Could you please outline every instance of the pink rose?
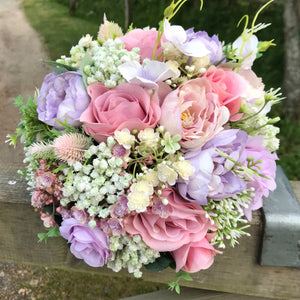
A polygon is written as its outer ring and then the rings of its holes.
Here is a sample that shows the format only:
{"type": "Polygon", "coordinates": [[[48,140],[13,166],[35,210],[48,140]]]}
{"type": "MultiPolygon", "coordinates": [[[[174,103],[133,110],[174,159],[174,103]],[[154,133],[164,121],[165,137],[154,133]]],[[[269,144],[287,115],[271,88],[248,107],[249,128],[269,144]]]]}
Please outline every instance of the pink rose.
{"type": "Polygon", "coordinates": [[[217,253],[221,253],[213,248],[213,247],[209,242],[207,238],[204,238],[198,241],[194,241],[188,244],[184,245],[180,248],[172,252],[171,253],[176,263],[176,273],[181,269],[190,273],[197,272],[204,269],[208,269],[214,262],[214,257],[217,253]]]}
{"type": "MultiPolygon", "coordinates": [[[[141,62],[146,58],[152,59],[153,52],[157,41],[157,33],[159,33],[155,30],[151,30],[135,29],[127,33],[127,34],[119,38],[124,42],[125,46],[125,47],[128,51],[132,50],[132,48],[136,47],[140,48],[140,56],[141,62]]],[[[157,48],[156,55],[156,56],[160,54],[162,52],[161,43],[162,42],[160,42],[157,48]]],[[[166,40],[163,35],[161,41],[167,41],[166,40]]],[[[163,55],[160,60],[162,61],[163,57],[163,55]]]]}
{"type": "Polygon", "coordinates": [[[265,92],[264,91],[264,87],[265,87],[262,81],[262,78],[257,77],[257,75],[251,70],[249,70],[241,69],[239,73],[244,79],[245,80],[247,84],[246,89],[246,96],[248,100],[255,100],[264,97],[265,92]]]}
{"type": "MultiPolygon", "coordinates": [[[[247,84],[243,77],[236,73],[231,70],[231,69],[212,66],[202,76],[207,78],[210,82],[213,92],[219,94],[219,100],[221,105],[225,105],[229,110],[231,116],[235,114],[239,111],[242,101],[242,96],[244,96],[247,89],[247,84]]],[[[241,114],[231,117],[231,121],[235,121],[241,118],[241,114]]]]}
{"type": "Polygon", "coordinates": [[[85,132],[89,135],[93,135],[95,140],[99,142],[105,141],[108,136],[112,136],[116,130],[121,130],[127,127],[130,131],[134,129],[141,130],[148,128],[154,128],[159,120],[161,113],[159,105],[159,99],[156,92],[150,97],[149,93],[146,90],[135,84],[127,83],[123,83],[112,89],[108,89],[101,83],[96,83],[88,86],[88,92],[92,99],[90,104],[87,109],[83,112],[80,118],[81,122],[85,123],[85,132]]]}
{"type": "Polygon", "coordinates": [[[184,254],[186,258],[195,256],[192,249],[198,248],[197,253],[199,256],[195,268],[204,268],[212,261],[215,254],[213,247],[207,247],[207,234],[208,230],[215,231],[217,226],[211,225],[210,220],[205,217],[205,212],[200,205],[187,202],[176,193],[171,187],[163,190],[161,196],[168,199],[168,210],[166,218],[162,218],[151,209],[149,209],[145,212],[125,218],[125,230],[131,234],[140,234],[144,242],[150,247],[158,251],[173,251],[173,252],[177,267],[178,270],[184,265],[183,260],[178,258],[178,254],[184,254]],[[201,258],[201,247],[205,249],[203,253],[205,257],[201,258]],[[206,249],[209,249],[211,257],[207,260],[208,255],[206,249]]]}
{"type": "Polygon", "coordinates": [[[223,129],[223,125],[228,121],[229,116],[229,112],[227,108],[221,104],[219,99],[223,96],[220,95],[218,90],[213,90],[211,83],[207,78],[197,78],[187,82],[166,96],[162,106],[162,115],[159,123],[164,126],[167,131],[174,135],[178,134],[181,135],[181,146],[186,149],[196,150],[201,148],[206,142],[223,129]]]}

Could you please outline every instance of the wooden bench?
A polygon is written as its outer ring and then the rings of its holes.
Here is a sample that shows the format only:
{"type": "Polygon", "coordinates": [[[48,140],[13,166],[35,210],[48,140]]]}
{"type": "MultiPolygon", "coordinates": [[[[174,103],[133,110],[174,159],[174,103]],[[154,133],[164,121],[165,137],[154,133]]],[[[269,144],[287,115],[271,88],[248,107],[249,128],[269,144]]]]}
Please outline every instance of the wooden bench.
{"type": "MultiPolygon", "coordinates": [[[[181,282],[188,287],[215,291],[219,293],[205,292],[210,297],[200,299],[214,299],[222,292],[241,294],[235,298],[221,298],[225,299],[252,299],[242,295],[283,299],[300,299],[300,269],[287,267],[263,266],[259,264],[264,225],[263,211],[259,210],[254,213],[252,223],[248,231],[252,236],[240,239],[240,244],[233,248],[226,248],[223,255],[216,256],[214,265],[209,269],[192,275],[193,281],[181,282]]],[[[49,239],[47,245],[37,242],[37,233],[45,231],[38,215],[30,205],[30,196],[26,188],[26,182],[20,178],[16,172],[20,165],[1,165],[0,167],[0,202],[1,206],[0,213],[0,261],[41,265],[46,265],[51,267],[99,273],[110,275],[128,276],[126,270],[116,274],[105,268],[93,268],[88,266],[82,261],[77,259],[70,253],[66,241],[62,238],[55,238],[49,239]]],[[[143,279],[154,282],[167,282],[173,280],[174,270],[166,270],[159,273],[144,271],[143,279]]],[[[300,182],[290,182],[296,195],[300,200],[300,182]]],[[[201,291],[198,298],[188,297],[189,293],[195,294],[193,289],[180,299],[199,299],[201,291]]],[[[171,299],[166,297],[153,296],[158,299],[171,299]]]]}

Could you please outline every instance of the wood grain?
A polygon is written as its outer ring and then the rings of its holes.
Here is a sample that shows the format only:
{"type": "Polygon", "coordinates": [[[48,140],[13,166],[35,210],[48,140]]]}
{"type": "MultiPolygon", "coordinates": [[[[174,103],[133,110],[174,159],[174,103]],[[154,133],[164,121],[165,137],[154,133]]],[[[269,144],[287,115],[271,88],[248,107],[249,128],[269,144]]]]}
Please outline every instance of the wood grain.
{"type": "MultiPolygon", "coordinates": [[[[1,205],[0,216],[0,261],[45,265],[57,268],[62,268],[110,275],[129,276],[126,271],[115,273],[105,268],[93,268],[88,266],[82,261],[77,259],[70,253],[66,241],[62,238],[51,238],[46,245],[37,242],[37,233],[45,231],[39,218],[39,214],[34,211],[30,204],[29,194],[26,190],[26,183],[15,174],[17,166],[10,166],[0,169],[0,201],[1,205]],[[16,184],[12,185],[7,182],[11,180],[17,180],[16,184]]],[[[254,296],[282,299],[300,299],[300,270],[292,268],[272,267],[259,265],[259,260],[263,226],[263,219],[261,211],[256,211],[248,231],[252,236],[240,239],[240,244],[233,249],[228,247],[222,255],[217,255],[213,266],[209,269],[193,274],[194,281],[190,282],[186,281],[181,284],[189,287],[254,296]]],[[[167,282],[174,279],[174,271],[169,269],[159,273],[144,272],[143,279],[158,282],[167,282]]],[[[300,182],[291,182],[298,199],[300,198],[300,182]]]]}

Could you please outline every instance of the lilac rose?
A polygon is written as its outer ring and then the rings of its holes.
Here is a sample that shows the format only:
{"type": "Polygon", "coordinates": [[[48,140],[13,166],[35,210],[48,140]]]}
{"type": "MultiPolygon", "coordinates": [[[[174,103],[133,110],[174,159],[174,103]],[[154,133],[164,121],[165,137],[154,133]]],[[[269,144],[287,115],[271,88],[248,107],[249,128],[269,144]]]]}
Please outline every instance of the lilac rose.
{"type": "Polygon", "coordinates": [[[81,224],[80,225],[79,221],[73,218],[68,218],[63,221],[59,229],[61,236],[68,240],[68,243],[72,243],[70,249],[73,255],[79,259],[83,259],[87,264],[93,267],[101,267],[112,257],[112,253],[109,247],[109,243],[108,236],[100,228],[96,227],[92,229],[89,227],[87,223],[81,224]]]}
{"type": "Polygon", "coordinates": [[[200,150],[194,151],[189,151],[185,153],[185,159],[189,160],[195,169],[194,174],[187,180],[180,179],[177,184],[178,191],[185,200],[201,205],[206,205],[208,197],[218,201],[228,197],[229,197],[245,189],[247,184],[240,178],[233,174],[231,170],[234,166],[233,162],[218,154],[217,149],[234,160],[241,163],[246,160],[246,154],[245,147],[248,137],[247,133],[243,131],[234,129],[230,129],[228,130],[223,130],[206,143],[200,150]]]}
{"type": "Polygon", "coordinates": [[[222,48],[222,44],[221,43],[216,35],[214,35],[210,37],[207,32],[203,31],[194,32],[194,28],[189,28],[191,29],[186,30],[187,38],[187,42],[189,42],[193,40],[197,40],[201,41],[209,52],[210,62],[211,64],[215,64],[218,62],[220,62],[223,56],[222,48]]]}
{"type": "Polygon", "coordinates": [[[263,205],[263,196],[268,197],[270,190],[274,191],[276,187],[275,177],[276,173],[276,161],[278,158],[276,153],[271,153],[268,149],[263,146],[263,136],[249,137],[245,148],[247,157],[253,157],[255,161],[262,160],[260,165],[261,169],[257,171],[268,178],[254,176],[253,180],[247,183],[247,188],[251,188],[251,187],[255,189],[254,195],[248,207],[244,209],[245,216],[251,221],[252,217],[252,211],[261,208],[263,205]]]}
{"type": "Polygon", "coordinates": [[[45,76],[37,102],[38,105],[37,110],[39,120],[57,129],[62,129],[63,127],[56,121],[58,120],[63,122],[67,119],[67,124],[74,127],[79,127],[81,123],[79,119],[83,111],[85,111],[89,104],[90,100],[85,88],[82,77],[79,72],[64,72],[66,73],[59,74],[51,73],[45,76]]]}

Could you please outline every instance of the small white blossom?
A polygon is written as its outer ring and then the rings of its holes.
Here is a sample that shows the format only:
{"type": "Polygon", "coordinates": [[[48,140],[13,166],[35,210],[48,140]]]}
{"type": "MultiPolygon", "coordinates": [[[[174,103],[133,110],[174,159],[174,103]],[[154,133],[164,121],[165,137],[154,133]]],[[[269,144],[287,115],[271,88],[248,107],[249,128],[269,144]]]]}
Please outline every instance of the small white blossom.
{"type": "Polygon", "coordinates": [[[128,207],[131,211],[142,212],[146,210],[150,203],[150,201],[148,193],[139,191],[140,192],[131,192],[128,196],[128,207]]]}
{"type": "Polygon", "coordinates": [[[174,186],[178,177],[177,171],[176,173],[172,168],[163,163],[162,163],[157,166],[158,170],[158,177],[160,181],[165,182],[172,186],[173,184],[174,186]]]}
{"type": "Polygon", "coordinates": [[[153,191],[153,186],[146,181],[142,180],[143,181],[138,181],[137,183],[133,183],[130,188],[131,192],[143,192],[149,195],[149,196],[153,194],[154,190],[153,191]]]}
{"type": "Polygon", "coordinates": [[[190,161],[186,160],[181,160],[174,163],[173,164],[174,169],[178,172],[178,173],[184,180],[188,180],[191,175],[195,172],[195,168],[191,165],[190,161]]]}
{"type": "Polygon", "coordinates": [[[126,128],[125,128],[120,131],[115,131],[114,134],[115,138],[118,142],[121,145],[126,149],[130,149],[133,144],[135,141],[135,136],[130,134],[130,131],[126,128]]]}
{"type": "Polygon", "coordinates": [[[159,183],[158,172],[152,169],[149,169],[146,173],[146,174],[142,176],[142,179],[147,182],[154,187],[158,186],[159,183]]]}

